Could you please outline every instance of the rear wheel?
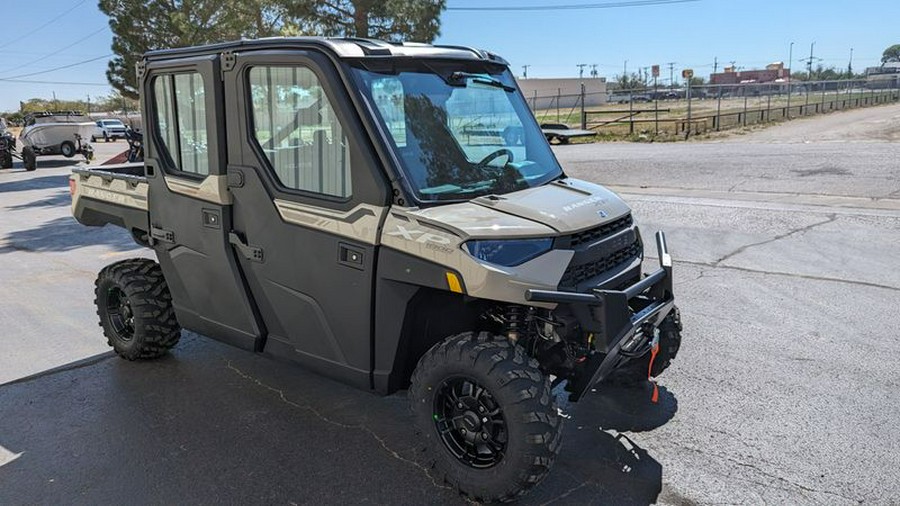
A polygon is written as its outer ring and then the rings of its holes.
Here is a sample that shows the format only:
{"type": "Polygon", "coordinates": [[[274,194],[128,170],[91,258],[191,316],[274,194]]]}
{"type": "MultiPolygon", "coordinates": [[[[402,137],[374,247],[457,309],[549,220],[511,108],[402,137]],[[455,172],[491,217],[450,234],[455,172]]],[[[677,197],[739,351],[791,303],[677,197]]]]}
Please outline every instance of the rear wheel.
{"type": "Polygon", "coordinates": [[[537,362],[526,355],[523,349],[510,343],[506,338],[483,332],[476,334],[470,332],[451,337],[432,347],[420,360],[413,376],[409,397],[418,432],[422,437],[430,463],[444,481],[475,500],[488,502],[513,500],[540,482],[549,472],[560,448],[561,421],[550,391],[550,381],[540,370],[537,362]]]}
{"type": "Polygon", "coordinates": [[[64,141],[60,146],[60,152],[64,157],[69,158],[73,157],[76,153],[76,149],[74,144],[69,141],[64,141]]]}
{"type": "Polygon", "coordinates": [[[25,146],[22,150],[21,154],[24,166],[27,171],[32,171],[36,170],[36,154],[34,150],[31,146],[25,146]]]}
{"type": "Polygon", "coordinates": [[[109,265],[100,272],[95,284],[95,302],[101,326],[109,344],[120,357],[130,360],[155,358],[161,356],[178,343],[181,330],[176,319],[170,293],[158,263],[147,259],[129,259],[109,265]]]}

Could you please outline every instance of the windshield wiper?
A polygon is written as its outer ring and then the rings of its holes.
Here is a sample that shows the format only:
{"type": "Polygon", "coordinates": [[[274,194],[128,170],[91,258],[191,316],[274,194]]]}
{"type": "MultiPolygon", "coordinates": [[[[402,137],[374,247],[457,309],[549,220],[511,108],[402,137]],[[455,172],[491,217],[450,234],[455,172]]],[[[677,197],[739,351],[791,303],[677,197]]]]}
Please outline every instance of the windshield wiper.
{"type": "Polygon", "coordinates": [[[449,78],[449,81],[454,81],[458,82],[462,80],[462,84],[465,85],[464,79],[471,79],[474,83],[486,85],[502,89],[508,92],[516,91],[514,87],[507,85],[500,81],[482,74],[477,74],[457,71],[452,73],[449,78]]]}

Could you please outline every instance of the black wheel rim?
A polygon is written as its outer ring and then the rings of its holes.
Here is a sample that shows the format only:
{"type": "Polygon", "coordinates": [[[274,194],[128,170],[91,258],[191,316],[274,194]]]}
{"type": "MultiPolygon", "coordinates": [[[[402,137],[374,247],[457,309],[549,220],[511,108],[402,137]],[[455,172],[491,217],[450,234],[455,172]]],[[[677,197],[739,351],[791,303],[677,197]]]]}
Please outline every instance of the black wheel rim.
{"type": "Polygon", "coordinates": [[[473,379],[466,377],[453,377],[444,381],[437,390],[434,397],[434,411],[433,419],[438,433],[448,451],[462,463],[476,469],[491,468],[502,460],[506,451],[508,436],[507,426],[500,405],[489,391],[473,379]]]}
{"type": "Polygon", "coordinates": [[[134,317],[130,301],[125,293],[119,287],[114,287],[109,289],[107,298],[106,309],[110,325],[118,338],[124,341],[130,341],[134,335],[134,317]]]}

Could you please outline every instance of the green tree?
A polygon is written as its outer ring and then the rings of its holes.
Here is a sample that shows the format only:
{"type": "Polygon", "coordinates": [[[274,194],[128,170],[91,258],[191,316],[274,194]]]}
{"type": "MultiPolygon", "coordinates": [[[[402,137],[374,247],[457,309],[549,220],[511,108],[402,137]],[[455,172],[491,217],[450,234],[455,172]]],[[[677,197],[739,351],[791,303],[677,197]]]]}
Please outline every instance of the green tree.
{"type": "Polygon", "coordinates": [[[369,37],[390,40],[410,40],[430,42],[439,34],[439,18],[447,0],[243,0],[236,2],[217,0],[99,0],[99,9],[109,16],[110,27],[114,35],[112,49],[116,56],[108,64],[107,78],[115,90],[128,98],[138,98],[137,78],[134,69],[144,52],[155,49],[190,46],[232,40],[280,35],[311,35],[369,37]]]}
{"type": "Polygon", "coordinates": [[[881,61],[883,65],[890,62],[900,62],[900,44],[894,44],[886,49],[883,53],[881,61]]]}
{"type": "Polygon", "coordinates": [[[616,82],[618,90],[632,90],[643,89],[647,87],[646,83],[641,78],[637,73],[632,73],[630,74],[624,74],[616,76],[616,82]]]}
{"type": "Polygon", "coordinates": [[[440,15],[446,6],[446,0],[306,0],[294,1],[286,0],[287,12],[301,33],[312,35],[374,38],[394,41],[407,40],[421,42],[431,42],[440,34],[440,15]]]}
{"type": "Polygon", "coordinates": [[[113,88],[126,97],[136,99],[138,94],[135,66],[145,52],[156,49],[197,45],[249,37],[260,37],[280,34],[284,25],[284,10],[276,0],[243,0],[239,2],[225,2],[221,0],[99,0],[99,9],[109,16],[110,27],[113,33],[112,49],[116,56],[108,64],[107,77],[113,88]]]}
{"type": "Polygon", "coordinates": [[[54,111],[66,111],[87,112],[87,106],[86,102],[81,100],[58,100],[38,98],[33,98],[21,103],[20,112],[24,114],[30,113],[54,111]]]}

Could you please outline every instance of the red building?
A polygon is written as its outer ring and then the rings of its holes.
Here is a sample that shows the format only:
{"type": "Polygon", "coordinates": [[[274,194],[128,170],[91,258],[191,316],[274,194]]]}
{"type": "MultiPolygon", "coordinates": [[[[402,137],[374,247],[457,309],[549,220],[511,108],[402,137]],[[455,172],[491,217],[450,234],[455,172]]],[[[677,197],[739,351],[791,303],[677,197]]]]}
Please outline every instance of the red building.
{"type": "Polygon", "coordinates": [[[779,62],[768,65],[766,69],[758,70],[751,70],[736,72],[734,67],[726,67],[724,72],[710,75],[710,84],[715,85],[731,85],[745,83],[769,83],[781,81],[788,81],[790,78],[790,69],[785,69],[783,63],[779,62]]]}

